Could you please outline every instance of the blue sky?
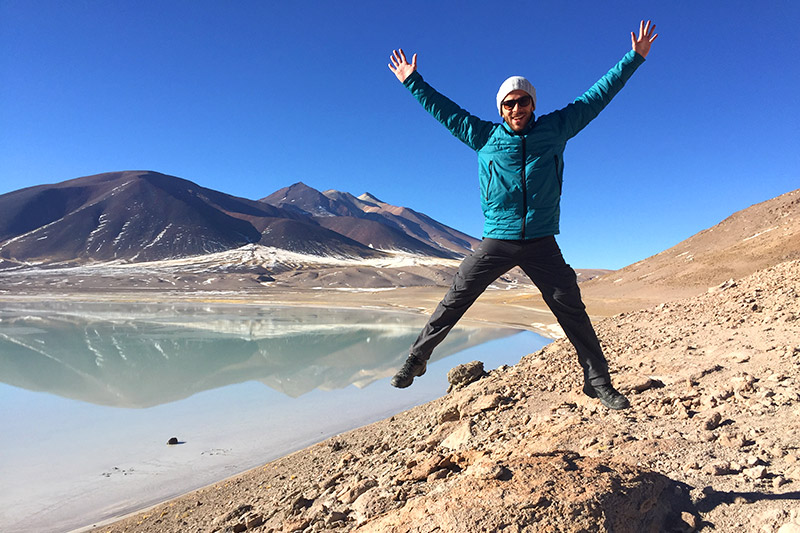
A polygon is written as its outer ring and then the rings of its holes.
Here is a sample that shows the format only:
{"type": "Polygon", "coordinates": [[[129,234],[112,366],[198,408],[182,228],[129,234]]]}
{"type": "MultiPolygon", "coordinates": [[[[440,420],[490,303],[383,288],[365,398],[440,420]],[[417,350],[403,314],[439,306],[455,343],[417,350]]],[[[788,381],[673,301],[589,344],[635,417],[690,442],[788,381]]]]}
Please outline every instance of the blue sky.
{"type": "Polygon", "coordinates": [[[567,146],[560,243],[568,261],[577,268],[619,268],[667,248],[743,208],[800,187],[800,119],[799,2],[682,1],[514,2],[500,9],[482,1],[385,3],[381,2],[0,0],[0,193],[107,171],[146,169],[175,175],[236,196],[258,199],[299,180],[321,190],[336,189],[358,194],[367,191],[390,203],[408,206],[477,237],[481,232],[476,155],[424,112],[386,67],[393,47],[419,53],[419,71],[433,86],[479,117],[499,121],[493,95],[508,75],[525,75],[537,87],[539,114],[561,108],[583,93],[630,49],[630,35],[641,18],[652,18],[660,34],[647,60],[607,109],[567,146]]]}

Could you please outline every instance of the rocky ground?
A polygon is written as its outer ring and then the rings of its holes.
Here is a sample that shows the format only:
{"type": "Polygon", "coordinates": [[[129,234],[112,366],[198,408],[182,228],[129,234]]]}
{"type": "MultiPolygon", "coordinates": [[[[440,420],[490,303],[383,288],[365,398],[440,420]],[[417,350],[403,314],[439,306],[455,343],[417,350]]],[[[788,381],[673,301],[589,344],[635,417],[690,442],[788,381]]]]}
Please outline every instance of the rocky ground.
{"type": "MultiPolygon", "coordinates": [[[[563,339],[466,385],[462,379],[444,397],[381,422],[343,434],[254,470],[95,530],[111,532],[305,532],[328,531],[387,532],[639,532],[696,531],[787,533],[800,532],[800,261],[790,261],[714,288],[704,295],[618,315],[596,323],[618,385],[631,399],[631,410],[611,412],[580,393],[580,375],[572,347],[563,339]]],[[[478,364],[452,374],[478,369],[478,364]]]]}

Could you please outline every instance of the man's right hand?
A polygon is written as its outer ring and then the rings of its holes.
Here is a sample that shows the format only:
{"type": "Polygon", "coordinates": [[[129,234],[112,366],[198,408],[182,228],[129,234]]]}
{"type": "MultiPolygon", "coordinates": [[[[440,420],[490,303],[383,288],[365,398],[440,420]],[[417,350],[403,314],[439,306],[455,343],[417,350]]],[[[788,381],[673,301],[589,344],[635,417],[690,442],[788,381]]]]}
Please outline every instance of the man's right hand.
{"type": "Polygon", "coordinates": [[[397,50],[393,50],[393,54],[390,58],[391,62],[388,66],[392,71],[400,82],[404,82],[410,74],[414,72],[417,68],[417,54],[415,53],[412,58],[412,62],[409,64],[402,49],[397,50]]]}

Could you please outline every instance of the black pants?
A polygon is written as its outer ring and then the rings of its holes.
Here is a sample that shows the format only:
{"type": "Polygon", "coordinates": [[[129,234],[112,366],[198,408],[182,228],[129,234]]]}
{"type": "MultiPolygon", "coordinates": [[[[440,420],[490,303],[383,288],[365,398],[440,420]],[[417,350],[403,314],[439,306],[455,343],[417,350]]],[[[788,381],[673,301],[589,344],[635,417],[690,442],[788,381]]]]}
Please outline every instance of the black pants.
{"type": "Polygon", "coordinates": [[[575,272],[564,260],[555,238],[551,236],[525,241],[509,241],[484,238],[473,254],[464,259],[455,276],[450,289],[439,304],[410,350],[411,355],[427,360],[435,348],[445,337],[467,310],[492,282],[515,266],[519,266],[537,287],[570,341],[576,349],[586,383],[597,385],[610,383],[607,362],[582,301],[575,272]]]}

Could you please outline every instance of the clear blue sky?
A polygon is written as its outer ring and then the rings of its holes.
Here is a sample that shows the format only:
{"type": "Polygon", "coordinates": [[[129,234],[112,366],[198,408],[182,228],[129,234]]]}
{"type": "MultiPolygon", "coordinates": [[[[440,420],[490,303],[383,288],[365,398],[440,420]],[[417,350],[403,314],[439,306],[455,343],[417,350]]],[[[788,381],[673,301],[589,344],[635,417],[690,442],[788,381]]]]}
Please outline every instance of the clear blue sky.
{"type": "Polygon", "coordinates": [[[703,1],[512,2],[501,8],[484,1],[447,2],[119,0],[0,0],[0,193],[107,171],[146,169],[175,175],[227,193],[256,200],[299,180],[321,190],[332,188],[358,194],[368,191],[387,202],[411,207],[477,237],[482,227],[475,155],[424,112],[386,67],[394,47],[419,53],[419,71],[432,85],[477,116],[498,121],[494,97],[500,83],[509,75],[525,75],[537,86],[539,113],[561,108],[586,90],[630,49],[630,33],[642,18],[652,18],[660,35],[646,61],[611,105],[567,146],[560,244],[573,267],[619,268],[667,248],[743,208],[800,187],[800,60],[800,3],[787,0],[763,2],[703,1]]]}

